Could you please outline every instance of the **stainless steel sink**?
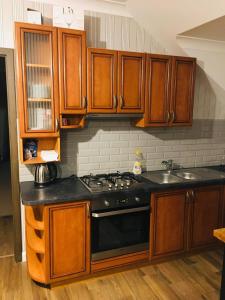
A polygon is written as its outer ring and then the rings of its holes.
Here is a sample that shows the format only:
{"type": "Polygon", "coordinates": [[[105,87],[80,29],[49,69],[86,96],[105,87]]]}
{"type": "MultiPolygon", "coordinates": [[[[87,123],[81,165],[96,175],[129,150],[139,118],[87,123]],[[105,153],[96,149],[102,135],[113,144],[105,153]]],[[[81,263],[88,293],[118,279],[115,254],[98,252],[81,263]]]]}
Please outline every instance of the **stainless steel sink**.
{"type": "Polygon", "coordinates": [[[169,172],[163,171],[155,171],[157,172],[146,173],[148,174],[143,174],[142,176],[151,181],[160,184],[165,184],[176,183],[183,182],[183,179],[180,178],[169,172]]]}
{"type": "Polygon", "coordinates": [[[187,180],[198,180],[202,179],[202,177],[193,172],[187,171],[178,171],[180,172],[175,172],[175,175],[179,177],[183,178],[187,180]]]}
{"type": "Polygon", "coordinates": [[[195,173],[203,178],[208,179],[221,179],[225,178],[225,173],[221,171],[214,170],[209,168],[196,168],[195,171],[195,173]]]}
{"type": "Polygon", "coordinates": [[[225,178],[225,173],[220,171],[218,171],[208,168],[192,168],[188,169],[179,170],[167,171],[155,171],[144,173],[142,176],[147,179],[153,182],[160,184],[168,184],[184,182],[191,181],[201,181],[215,179],[221,179],[225,178]]]}

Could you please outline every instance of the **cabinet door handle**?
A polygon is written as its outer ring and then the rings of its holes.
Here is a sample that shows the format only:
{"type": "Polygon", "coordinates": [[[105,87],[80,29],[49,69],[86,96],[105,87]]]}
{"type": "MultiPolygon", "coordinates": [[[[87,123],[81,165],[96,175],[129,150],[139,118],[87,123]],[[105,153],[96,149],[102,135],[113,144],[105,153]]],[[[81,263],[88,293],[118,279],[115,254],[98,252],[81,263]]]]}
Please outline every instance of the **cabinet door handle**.
{"type": "Polygon", "coordinates": [[[122,109],[124,106],[124,100],[123,96],[120,96],[120,108],[122,109]]]}
{"type": "Polygon", "coordinates": [[[87,215],[89,219],[90,217],[90,203],[87,203],[87,215]]]}
{"type": "Polygon", "coordinates": [[[59,119],[57,118],[56,117],[55,122],[56,132],[60,131],[59,130],[59,119]]]}
{"type": "Polygon", "coordinates": [[[86,96],[83,96],[83,97],[82,101],[83,99],[82,105],[83,109],[87,108],[87,100],[86,96]]]}
{"type": "Polygon", "coordinates": [[[115,94],[113,97],[113,108],[117,108],[117,96],[115,94]]]}
{"type": "Polygon", "coordinates": [[[186,193],[186,201],[189,202],[190,200],[190,196],[188,190],[186,193]]]}
{"type": "Polygon", "coordinates": [[[191,191],[192,201],[195,202],[195,194],[193,190],[191,191]]]}
{"type": "Polygon", "coordinates": [[[167,111],[167,122],[171,121],[170,120],[170,113],[171,112],[167,111]]]}
{"type": "Polygon", "coordinates": [[[171,113],[172,116],[171,121],[172,122],[174,122],[175,118],[175,114],[173,110],[171,113]]]}

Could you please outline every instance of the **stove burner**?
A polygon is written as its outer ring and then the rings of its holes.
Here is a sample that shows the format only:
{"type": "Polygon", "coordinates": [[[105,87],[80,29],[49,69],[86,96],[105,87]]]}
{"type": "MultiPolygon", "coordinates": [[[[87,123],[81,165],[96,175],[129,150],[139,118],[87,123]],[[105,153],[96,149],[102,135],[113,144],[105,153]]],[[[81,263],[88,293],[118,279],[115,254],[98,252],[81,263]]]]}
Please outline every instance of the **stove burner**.
{"type": "Polygon", "coordinates": [[[124,189],[128,190],[133,184],[138,183],[137,179],[135,178],[134,174],[127,172],[123,173],[117,172],[118,173],[103,174],[95,175],[95,176],[92,174],[81,177],[80,179],[91,192],[100,192],[118,190],[124,190],[124,189]]]}

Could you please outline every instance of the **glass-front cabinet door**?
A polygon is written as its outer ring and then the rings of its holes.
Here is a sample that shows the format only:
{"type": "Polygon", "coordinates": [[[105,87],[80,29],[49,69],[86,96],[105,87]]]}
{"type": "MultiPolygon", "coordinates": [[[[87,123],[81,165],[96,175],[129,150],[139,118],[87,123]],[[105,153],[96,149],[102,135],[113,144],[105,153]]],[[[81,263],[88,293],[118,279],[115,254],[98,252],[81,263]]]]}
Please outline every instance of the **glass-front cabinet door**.
{"type": "Polygon", "coordinates": [[[36,136],[54,136],[58,135],[58,79],[57,52],[57,33],[54,27],[34,25],[29,24],[27,28],[23,23],[20,27],[17,23],[17,30],[16,34],[17,40],[18,64],[19,68],[18,69],[19,84],[18,88],[19,92],[18,102],[20,111],[20,130],[22,136],[32,136],[33,133],[36,136]]]}

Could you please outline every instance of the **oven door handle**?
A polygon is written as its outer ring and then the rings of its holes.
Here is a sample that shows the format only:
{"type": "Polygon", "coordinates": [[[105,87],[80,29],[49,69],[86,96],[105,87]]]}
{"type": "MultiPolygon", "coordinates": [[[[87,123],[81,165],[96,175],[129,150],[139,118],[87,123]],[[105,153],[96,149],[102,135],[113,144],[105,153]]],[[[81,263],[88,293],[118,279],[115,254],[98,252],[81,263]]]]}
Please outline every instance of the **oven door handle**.
{"type": "Polygon", "coordinates": [[[150,206],[143,206],[145,207],[140,207],[128,209],[125,209],[113,211],[100,213],[92,213],[92,217],[97,218],[105,217],[110,216],[126,214],[131,213],[137,212],[146,211],[150,209],[150,206]]]}

